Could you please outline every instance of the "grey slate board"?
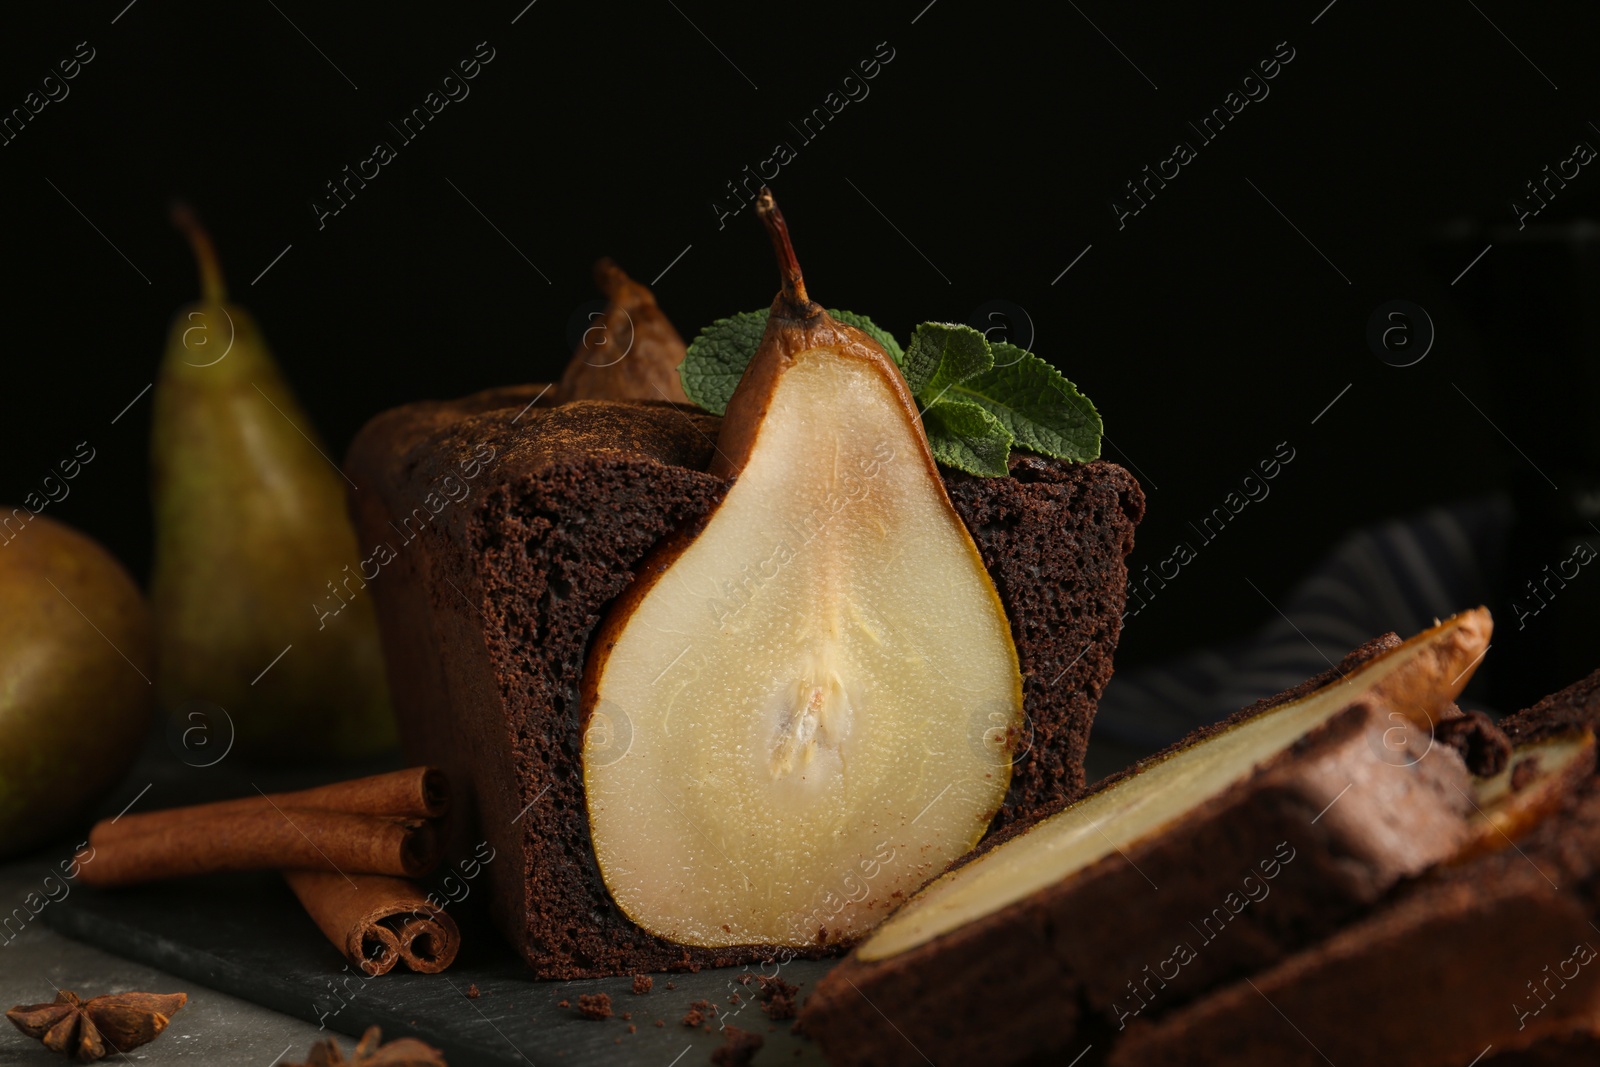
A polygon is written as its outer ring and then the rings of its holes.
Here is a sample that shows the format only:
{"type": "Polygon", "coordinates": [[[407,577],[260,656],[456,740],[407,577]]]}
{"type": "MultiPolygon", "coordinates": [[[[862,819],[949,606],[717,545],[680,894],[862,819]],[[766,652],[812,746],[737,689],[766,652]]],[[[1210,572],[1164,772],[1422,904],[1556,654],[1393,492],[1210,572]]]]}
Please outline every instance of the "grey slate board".
{"type": "MultiPolygon", "coordinates": [[[[413,974],[401,967],[373,980],[361,977],[315,928],[277,874],[218,876],[113,892],[80,888],[42,914],[48,924],[63,934],[272,1009],[325,1025],[330,1031],[359,1037],[367,1026],[380,1025],[386,1038],[415,1036],[441,1049],[455,1067],[478,1064],[638,1065],[684,1067],[705,1064],[722,1041],[720,1022],[761,1033],[766,1042],[754,1064],[824,1064],[818,1046],[790,1033],[790,1021],[771,1022],[738,980],[741,974],[762,968],[729,968],[690,974],[656,974],[652,993],[634,996],[630,978],[537,982],[480,916],[462,911],[463,951],[452,968],[438,975],[413,974]],[[580,993],[609,992],[615,1016],[602,1022],[584,1019],[575,1008],[580,993]],[[680,1025],[691,1001],[702,999],[716,1003],[719,1013],[710,1033],[680,1025]],[[628,1034],[624,1011],[632,1013],[637,1032],[628,1034]],[[464,995],[474,982],[482,994],[475,1000],[464,995]],[[728,1003],[732,992],[739,992],[743,1005],[728,1003]],[[574,1008],[556,1007],[565,998],[574,1008]]],[[[783,979],[802,986],[801,999],[833,964],[829,961],[793,961],[780,968],[783,979]]],[[[303,1058],[307,1050],[297,1048],[288,1059],[303,1058]]]]}

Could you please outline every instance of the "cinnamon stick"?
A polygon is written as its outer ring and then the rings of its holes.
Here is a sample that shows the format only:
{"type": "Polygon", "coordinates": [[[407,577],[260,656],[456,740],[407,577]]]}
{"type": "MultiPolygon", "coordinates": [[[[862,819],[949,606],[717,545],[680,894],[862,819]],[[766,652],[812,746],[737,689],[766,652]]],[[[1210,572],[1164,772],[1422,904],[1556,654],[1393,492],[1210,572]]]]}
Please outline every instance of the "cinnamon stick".
{"type": "Polygon", "coordinates": [[[196,815],[197,809],[180,809],[150,814],[163,816],[142,833],[107,833],[110,823],[99,824],[90,832],[89,847],[77,855],[82,883],[98,887],[122,886],[169,878],[221,872],[280,869],[335,871],[338,875],[377,874],[418,877],[437,864],[438,839],[431,823],[405,822],[379,816],[294,808],[252,807],[196,815]]]}
{"type": "Polygon", "coordinates": [[[372,875],[357,875],[347,878],[323,871],[285,871],[285,879],[325,936],[354,964],[369,976],[386,973],[402,960],[413,970],[431,974],[444,970],[455,958],[459,945],[459,932],[453,920],[441,909],[430,903],[420,888],[404,879],[372,875]]]}
{"type": "Polygon", "coordinates": [[[256,795],[182,808],[128,814],[96,825],[91,843],[98,845],[126,836],[135,836],[181,824],[187,826],[196,818],[295,808],[408,819],[436,818],[444,814],[449,802],[448,782],[440,769],[422,766],[298,791],[256,795]]]}
{"type": "Polygon", "coordinates": [[[445,969],[453,962],[459,946],[459,932],[453,919],[440,910],[430,918],[416,917],[407,921],[400,930],[400,946],[402,956],[409,968],[420,973],[436,973],[445,969]]]}

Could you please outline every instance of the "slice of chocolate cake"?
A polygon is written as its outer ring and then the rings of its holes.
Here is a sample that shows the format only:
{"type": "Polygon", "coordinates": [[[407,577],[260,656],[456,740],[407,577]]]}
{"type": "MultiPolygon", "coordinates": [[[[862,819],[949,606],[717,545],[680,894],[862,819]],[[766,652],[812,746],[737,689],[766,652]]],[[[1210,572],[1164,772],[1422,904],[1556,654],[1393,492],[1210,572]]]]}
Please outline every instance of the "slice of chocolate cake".
{"type": "Polygon", "coordinates": [[[1487,1051],[1512,1049],[1572,1033],[1575,1019],[1600,1009],[1600,970],[1592,944],[1600,941],[1590,920],[1598,910],[1592,883],[1600,854],[1600,790],[1589,784],[1563,813],[1545,822],[1527,839],[1461,867],[1440,871],[1380,910],[1275,968],[1219,990],[1147,1029],[1132,1028],[1108,1061],[1115,1067],[1191,1064],[1281,1065],[1373,1062],[1412,1067],[1469,1063],[1487,1051]]]}
{"type": "Polygon", "coordinates": [[[1154,1025],[1131,1027],[1108,1061],[1115,1066],[1229,1063],[1260,1065],[1376,1062],[1414,1067],[1474,1063],[1593,1063],[1595,1019],[1600,1017],[1600,938],[1594,923],[1600,908],[1600,781],[1595,780],[1592,725],[1600,705],[1600,671],[1500,723],[1519,742],[1504,778],[1514,792],[1533,790],[1552,777],[1568,786],[1556,810],[1519,837],[1514,831],[1494,851],[1439,869],[1407,885],[1366,916],[1310,949],[1244,981],[1221,988],[1154,1025]]]}
{"type": "MultiPolygon", "coordinates": [[[[579,401],[554,407],[540,386],[527,386],[402,408],[373,419],[352,446],[346,467],[357,486],[352,505],[365,558],[360,573],[376,600],[395,702],[408,755],[445,768],[459,785],[494,858],[483,869],[497,925],[541,977],[566,978],[738,963],[773,957],[772,945],[694,948],[663,942],[628,921],[606,891],[591,845],[580,753],[586,731],[579,697],[591,635],[614,599],[632,583],[651,550],[670,534],[694,531],[728,486],[707,472],[720,420],[668,404],[579,401]]],[[[1015,453],[1011,478],[944,477],[949,498],[966,526],[1004,605],[1023,678],[1026,736],[1005,747],[1019,751],[998,824],[1024,824],[1082,787],[1082,759],[1096,700],[1110,676],[1124,602],[1125,564],[1144,499],[1133,477],[1109,461],[1074,464],[1015,453]]]]}
{"type": "Polygon", "coordinates": [[[820,983],[804,1006],[800,1022],[838,1064],[916,1064],[933,1048],[954,1060],[1007,1064],[1047,1053],[1074,1055],[1099,1034],[1169,1010],[1217,983],[1282,959],[1379,898],[1398,881],[1456,853],[1474,837],[1469,771],[1454,748],[1433,744],[1426,723],[1443,715],[1488,642],[1488,613],[1479,608],[1402,644],[1391,636],[1360,648],[1335,669],[1204,730],[1098,786],[1090,795],[1035,824],[1000,836],[908,902],[820,983]]]}

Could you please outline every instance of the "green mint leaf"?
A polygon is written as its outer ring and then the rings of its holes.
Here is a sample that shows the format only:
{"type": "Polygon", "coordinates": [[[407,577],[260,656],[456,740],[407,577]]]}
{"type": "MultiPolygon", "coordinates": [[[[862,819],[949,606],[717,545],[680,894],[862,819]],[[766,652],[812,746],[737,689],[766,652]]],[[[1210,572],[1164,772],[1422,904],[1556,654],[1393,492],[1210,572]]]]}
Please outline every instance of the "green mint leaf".
{"type": "Polygon", "coordinates": [[[1000,419],[976,403],[946,397],[935,402],[923,412],[923,423],[934,458],[941,464],[981,476],[1004,477],[1009,473],[1007,463],[1012,436],[1000,419]]]}
{"type": "Polygon", "coordinates": [[[703,329],[689,345],[679,369],[680,381],[689,399],[711,413],[722,415],[749,362],[758,347],[765,330],[768,312],[764,309],[757,312],[747,312],[717,320],[703,329]]]}
{"type": "MultiPolygon", "coordinates": [[[[679,369],[680,380],[689,399],[709,412],[722,415],[748,364],[758,348],[766,327],[770,308],[717,320],[703,329],[689,345],[679,369]]],[[[879,327],[866,316],[851,312],[830,309],[829,314],[839,321],[864,331],[885,349],[897,365],[903,360],[902,349],[891,334],[879,327]]]]}
{"type": "Polygon", "coordinates": [[[969,326],[945,323],[923,323],[916,328],[907,347],[901,366],[913,394],[927,402],[933,402],[947,387],[992,367],[994,359],[987,341],[981,333],[969,326]]]}
{"type": "Polygon", "coordinates": [[[1051,457],[1083,462],[1099,458],[1103,421],[1092,403],[1053,366],[1032,353],[1005,342],[993,346],[994,367],[950,386],[944,400],[965,400],[980,406],[997,418],[1011,434],[1016,446],[1051,457]]]}

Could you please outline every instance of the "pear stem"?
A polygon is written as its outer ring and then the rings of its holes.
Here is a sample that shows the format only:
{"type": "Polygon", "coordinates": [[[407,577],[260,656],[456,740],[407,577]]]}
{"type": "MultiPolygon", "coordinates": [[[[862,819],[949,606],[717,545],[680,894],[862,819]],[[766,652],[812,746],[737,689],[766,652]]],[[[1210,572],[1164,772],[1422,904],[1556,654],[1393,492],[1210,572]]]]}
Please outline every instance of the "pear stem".
{"type": "Polygon", "coordinates": [[[199,267],[203,300],[209,303],[219,304],[226,301],[226,287],[211,239],[193,212],[186,204],[178,203],[172,208],[171,217],[173,224],[185,234],[192,248],[199,267]]]}
{"type": "Polygon", "coordinates": [[[768,187],[762,186],[755,203],[755,209],[770,237],[780,272],[782,297],[800,314],[809,315],[818,308],[809,298],[785,220],[768,187]]]}

